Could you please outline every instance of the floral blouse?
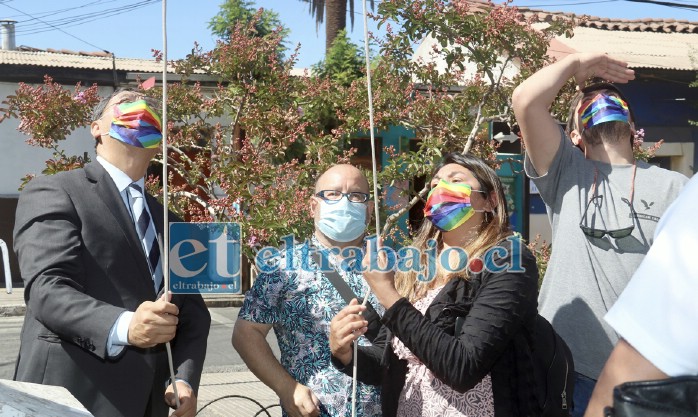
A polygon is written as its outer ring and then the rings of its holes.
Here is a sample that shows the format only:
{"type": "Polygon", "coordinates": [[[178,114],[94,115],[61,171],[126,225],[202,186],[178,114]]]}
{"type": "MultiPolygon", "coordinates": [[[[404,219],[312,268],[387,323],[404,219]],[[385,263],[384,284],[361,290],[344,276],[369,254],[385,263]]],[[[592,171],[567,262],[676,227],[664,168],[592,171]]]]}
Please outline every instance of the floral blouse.
{"type": "MultiPolygon", "coordinates": [[[[400,396],[397,415],[403,417],[494,417],[494,408],[492,386],[490,375],[486,375],[476,386],[464,393],[459,392],[452,389],[437,378],[432,373],[398,338],[394,337],[392,341],[393,349],[398,358],[408,362],[408,370],[405,383],[400,396]]],[[[414,306],[423,314],[435,298],[443,288],[442,286],[429,291],[425,297],[415,302],[414,306]]]]}

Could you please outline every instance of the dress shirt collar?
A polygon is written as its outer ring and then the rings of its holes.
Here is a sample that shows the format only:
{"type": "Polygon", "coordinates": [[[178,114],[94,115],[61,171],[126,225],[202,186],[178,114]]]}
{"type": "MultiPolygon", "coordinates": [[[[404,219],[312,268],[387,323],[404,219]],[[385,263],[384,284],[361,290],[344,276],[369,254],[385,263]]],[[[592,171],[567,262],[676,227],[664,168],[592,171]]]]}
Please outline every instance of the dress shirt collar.
{"type": "MultiPolygon", "coordinates": [[[[113,165],[97,154],[96,159],[104,168],[110,176],[114,182],[119,192],[119,193],[123,193],[133,181],[129,176],[118,168],[113,165]]],[[[144,190],[144,179],[143,177],[134,182],[144,190]]]]}

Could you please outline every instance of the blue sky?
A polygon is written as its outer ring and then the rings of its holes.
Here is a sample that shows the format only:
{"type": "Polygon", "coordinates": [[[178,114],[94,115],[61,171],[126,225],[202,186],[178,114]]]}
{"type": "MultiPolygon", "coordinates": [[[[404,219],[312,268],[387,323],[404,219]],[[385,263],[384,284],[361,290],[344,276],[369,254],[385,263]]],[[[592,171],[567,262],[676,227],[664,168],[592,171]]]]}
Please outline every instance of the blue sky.
{"type": "MultiPolygon", "coordinates": [[[[0,18],[17,20],[16,44],[44,48],[92,51],[103,49],[114,52],[117,57],[152,58],[151,49],[162,49],[161,3],[157,0],[62,0],[58,2],[43,0],[0,0],[0,18]],[[47,22],[74,36],[69,35],[43,23],[47,22]]],[[[206,26],[211,17],[216,14],[221,0],[201,0],[195,1],[169,0],[167,14],[169,59],[183,58],[192,48],[195,41],[206,49],[212,48],[216,42],[206,26]]],[[[622,0],[514,0],[515,5],[554,11],[564,11],[598,16],[629,19],[650,18],[671,18],[698,21],[698,10],[692,10],[644,4],[622,0]]],[[[298,67],[307,67],[321,60],[324,52],[324,26],[317,29],[314,20],[309,14],[307,4],[297,0],[255,0],[256,6],[272,9],[278,13],[281,19],[291,32],[289,38],[291,45],[301,44],[298,67]]],[[[363,43],[363,23],[361,13],[361,0],[354,0],[357,12],[353,31],[350,35],[356,43],[363,43]]],[[[698,6],[698,0],[674,0],[672,2],[698,6]]],[[[375,26],[371,26],[369,30],[375,30],[375,26]]]]}

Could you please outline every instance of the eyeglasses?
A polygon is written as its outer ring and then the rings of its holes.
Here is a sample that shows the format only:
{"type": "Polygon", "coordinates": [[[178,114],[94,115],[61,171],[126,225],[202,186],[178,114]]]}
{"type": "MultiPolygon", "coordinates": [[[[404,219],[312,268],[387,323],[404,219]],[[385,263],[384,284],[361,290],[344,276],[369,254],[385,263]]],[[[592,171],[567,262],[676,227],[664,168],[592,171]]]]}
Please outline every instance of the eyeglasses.
{"type": "Polygon", "coordinates": [[[635,227],[635,223],[636,213],[632,205],[629,200],[625,198],[620,199],[629,206],[632,220],[632,225],[625,228],[613,230],[597,229],[589,227],[584,224],[587,217],[587,212],[593,201],[598,200],[600,205],[604,195],[598,195],[591,198],[588,203],[583,217],[579,225],[584,234],[587,236],[599,239],[603,238],[607,234],[612,238],[616,239],[625,238],[631,234],[635,227]]]}
{"type": "Polygon", "coordinates": [[[356,203],[364,203],[368,200],[370,196],[368,193],[358,192],[354,192],[344,193],[340,191],[336,190],[323,190],[316,193],[315,195],[328,203],[333,204],[339,202],[345,195],[349,202],[356,203]]]}
{"type": "Polygon", "coordinates": [[[632,225],[626,228],[613,230],[597,229],[588,227],[584,223],[586,222],[588,210],[594,200],[599,200],[598,206],[602,205],[603,195],[597,195],[595,194],[598,175],[598,167],[595,166],[594,178],[590,194],[592,195],[585,209],[584,215],[580,221],[579,225],[585,235],[591,237],[600,239],[607,234],[612,238],[617,239],[629,236],[635,228],[635,220],[637,215],[632,204],[634,193],[634,182],[636,174],[637,164],[633,162],[633,169],[631,177],[631,183],[630,200],[623,198],[620,199],[629,206],[632,219],[632,225]]]}

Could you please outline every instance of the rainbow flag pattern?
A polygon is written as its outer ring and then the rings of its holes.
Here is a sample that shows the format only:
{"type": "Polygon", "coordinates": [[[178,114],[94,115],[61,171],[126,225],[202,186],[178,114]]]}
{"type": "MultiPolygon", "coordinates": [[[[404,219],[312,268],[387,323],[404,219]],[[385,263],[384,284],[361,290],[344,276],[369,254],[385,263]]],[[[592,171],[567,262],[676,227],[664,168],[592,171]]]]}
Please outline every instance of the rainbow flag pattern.
{"type": "Polygon", "coordinates": [[[474,213],[470,200],[470,196],[472,192],[472,187],[467,184],[460,184],[446,182],[445,180],[440,180],[438,184],[429,192],[424,210],[424,216],[428,218],[437,228],[443,231],[450,231],[460,226],[468,220],[474,213]]]}
{"type": "Polygon", "coordinates": [[[161,126],[161,122],[160,118],[154,110],[147,104],[145,100],[140,100],[130,103],[123,103],[115,106],[113,112],[113,118],[109,135],[120,141],[130,145],[142,148],[154,148],[158,146],[162,139],[161,126]]]}
{"type": "Polygon", "coordinates": [[[600,124],[612,121],[619,121],[629,123],[629,111],[627,103],[623,100],[615,96],[599,93],[591,100],[585,103],[580,107],[579,112],[581,116],[583,128],[587,129],[600,124]]]}

